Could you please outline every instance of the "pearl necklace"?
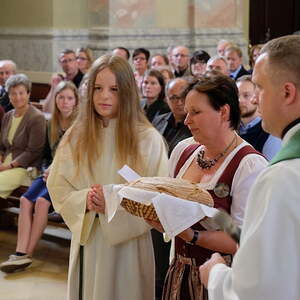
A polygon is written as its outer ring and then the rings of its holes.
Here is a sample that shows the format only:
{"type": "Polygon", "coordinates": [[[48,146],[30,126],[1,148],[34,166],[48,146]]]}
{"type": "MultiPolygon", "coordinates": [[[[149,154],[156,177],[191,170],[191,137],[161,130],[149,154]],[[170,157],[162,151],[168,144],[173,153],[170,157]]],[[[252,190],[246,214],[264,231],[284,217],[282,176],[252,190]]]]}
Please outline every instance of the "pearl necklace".
{"type": "Polygon", "coordinates": [[[236,133],[233,139],[223,152],[219,153],[215,158],[211,159],[204,159],[205,151],[204,149],[201,149],[197,155],[197,157],[196,161],[198,165],[201,169],[209,169],[215,165],[220,158],[224,156],[229,149],[237,139],[237,136],[236,133]]]}

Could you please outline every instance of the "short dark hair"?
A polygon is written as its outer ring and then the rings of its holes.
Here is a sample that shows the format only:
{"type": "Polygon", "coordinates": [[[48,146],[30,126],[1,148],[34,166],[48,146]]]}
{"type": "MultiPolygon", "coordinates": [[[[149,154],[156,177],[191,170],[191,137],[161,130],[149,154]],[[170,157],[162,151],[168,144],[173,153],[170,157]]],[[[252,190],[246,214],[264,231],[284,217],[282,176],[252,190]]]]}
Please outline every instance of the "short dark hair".
{"type": "Polygon", "coordinates": [[[60,57],[66,54],[72,54],[76,55],[74,50],[66,48],[67,49],[62,50],[59,55],[59,58],[62,58],[60,57]]]}
{"type": "Polygon", "coordinates": [[[199,93],[203,93],[207,95],[209,100],[210,105],[218,112],[224,105],[228,104],[230,108],[230,115],[229,117],[230,127],[235,130],[238,129],[240,122],[240,114],[239,101],[238,90],[235,81],[229,77],[218,72],[208,71],[202,76],[190,84],[186,91],[186,93],[193,90],[199,93]]]}
{"type": "Polygon", "coordinates": [[[148,49],[142,48],[139,48],[135,49],[132,56],[134,60],[134,57],[142,53],[143,54],[145,55],[146,59],[147,63],[148,62],[150,55],[150,51],[148,49]]]}
{"type": "Polygon", "coordinates": [[[155,69],[151,69],[147,71],[146,71],[144,75],[144,80],[146,76],[150,76],[155,77],[158,81],[161,87],[161,91],[159,95],[158,96],[157,100],[164,100],[165,98],[165,83],[164,78],[160,71],[159,71],[155,69]]]}
{"type": "Polygon", "coordinates": [[[124,47],[120,46],[121,47],[116,47],[112,50],[118,49],[122,50],[126,52],[127,59],[131,58],[130,57],[130,53],[128,49],[124,47]]]}
{"type": "Polygon", "coordinates": [[[190,60],[190,64],[195,64],[199,62],[201,62],[208,63],[206,62],[210,59],[210,55],[205,51],[200,49],[200,50],[195,51],[192,55],[190,60]]]}

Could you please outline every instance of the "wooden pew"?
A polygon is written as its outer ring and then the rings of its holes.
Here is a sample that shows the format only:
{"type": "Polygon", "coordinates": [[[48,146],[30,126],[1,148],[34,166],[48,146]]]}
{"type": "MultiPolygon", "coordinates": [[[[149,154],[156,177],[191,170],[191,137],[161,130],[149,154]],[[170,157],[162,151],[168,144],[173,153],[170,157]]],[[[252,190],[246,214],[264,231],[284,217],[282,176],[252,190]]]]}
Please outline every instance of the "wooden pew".
{"type": "Polygon", "coordinates": [[[41,101],[39,100],[45,99],[49,92],[51,87],[50,86],[49,84],[33,82],[32,84],[32,88],[30,97],[30,101],[39,103],[37,102],[41,101]]]}

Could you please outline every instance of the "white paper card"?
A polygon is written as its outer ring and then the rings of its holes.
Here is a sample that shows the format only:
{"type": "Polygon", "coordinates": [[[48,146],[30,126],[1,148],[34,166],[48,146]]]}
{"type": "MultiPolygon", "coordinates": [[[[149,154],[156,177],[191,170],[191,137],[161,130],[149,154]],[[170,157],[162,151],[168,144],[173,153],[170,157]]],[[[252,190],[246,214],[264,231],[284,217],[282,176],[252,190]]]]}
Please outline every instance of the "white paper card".
{"type": "MultiPolygon", "coordinates": [[[[103,191],[106,204],[106,213],[107,221],[110,222],[115,215],[116,211],[119,209],[121,201],[124,196],[119,195],[118,192],[125,186],[121,184],[111,184],[109,185],[104,185],[103,187],[103,191]]],[[[140,178],[141,176],[139,175],[129,167],[125,164],[119,171],[118,169],[118,174],[124,178],[128,182],[136,180],[140,178]]]]}
{"type": "Polygon", "coordinates": [[[118,174],[128,182],[134,181],[140,178],[141,176],[138,174],[127,165],[124,165],[119,171],[118,169],[118,174]]]}

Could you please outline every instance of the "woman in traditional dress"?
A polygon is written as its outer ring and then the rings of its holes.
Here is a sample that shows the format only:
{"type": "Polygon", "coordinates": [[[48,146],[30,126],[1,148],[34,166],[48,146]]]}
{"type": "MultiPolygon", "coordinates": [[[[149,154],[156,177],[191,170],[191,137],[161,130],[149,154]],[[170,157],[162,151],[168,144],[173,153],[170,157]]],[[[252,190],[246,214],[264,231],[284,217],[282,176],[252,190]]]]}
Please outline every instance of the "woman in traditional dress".
{"type": "Polygon", "coordinates": [[[57,151],[47,183],[55,210],[61,214],[72,233],[68,286],[68,300],[93,300],[104,299],[125,300],[154,299],[154,259],[149,226],[141,219],[131,215],[119,206],[112,221],[108,223],[105,209],[106,205],[102,190],[102,185],[123,183],[124,181],[117,172],[125,163],[142,176],[167,176],[167,158],[164,143],[160,135],[146,119],[141,109],[135,78],[129,64],[122,57],[106,55],[96,60],[88,74],[86,99],[83,100],[82,108],[73,126],[66,134],[57,151]]]}
{"type": "Polygon", "coordinates": [[[18,270],[22,270],[29,266],[32,262],[32,255],[41,236],[47,224],[48,218],[48,212],[51,205],[51,200],[46,185],[47,178],[50,170],[50,165],[59,142],[64,133],[71,125],[77,113],[78,97],[77,89],[72,82],[64,81],[58,84],[54,93],[54,97],[55,101],[51,120],[48,124],[47,133],[47,138],[44,158],[45,162],[43,175],[34,180],[27,192],[20,198],[20,210],[18,222],[18,236],[16,249],[16,253],[10,255],[8,260],[0,264],[0,270],[9,273],[18,270]]]}
{"type": "MultiPolygon", "coordinates": [[[[199,183],[200,187],[206,189],[211,193],[216,208],[221,208],[227,211],[238,225],[242,225],[243,217],[248,193],[257,175],[267,164],[265,158],[246,142],[236,134],[236,130],[240,122],[240,114],[237,88],[233,80],[219,73],[213,73],[202,77],[190,86],[185,102],[185,109],[187,113],[185,123],[189,128],[197,144],[191,144],[190,140],[179,143],[172,153],[170,160],[170,176],[185,179],[192,182],[199,183]]],[[[187,300],[198,300],[207,299],[207,292],[199,279],[199,265],[203,264],[210,257],[213,252],[217,251],[226,255],[235,253],[237,245],[227,234],[221,231],[207,231],[199,222],[175,237],[175,256],[169,268],[164,287],[163,299],[174,300],[182,299],[187,300]]],[[[163,230],[157,223],[151,222],[158,229],[163,230]]]]}
{"type": "Polygon", "coordinates": [[[4,115],[2,122],[0,137],[0,198],[6,198],[10,195],[12,191],[22,185],[29,186],[31,183],[31,179],[27,169],[28,167],[39,168],[41,165],[46,137],[46,121],[42,113],[29,103],[31,88],[31,83],[25,74],[18,74],[10,77],[6,83],[6,88],[11,102],[14,108],[4,115]]]}

